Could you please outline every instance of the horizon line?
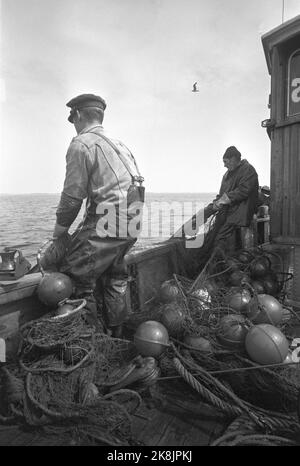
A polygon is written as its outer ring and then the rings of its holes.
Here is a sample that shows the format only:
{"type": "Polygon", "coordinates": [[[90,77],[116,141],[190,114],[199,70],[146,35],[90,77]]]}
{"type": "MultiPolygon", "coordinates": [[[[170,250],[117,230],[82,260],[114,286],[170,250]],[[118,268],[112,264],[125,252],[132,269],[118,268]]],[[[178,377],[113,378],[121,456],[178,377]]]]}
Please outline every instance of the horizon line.
{"type": "MultiPolygon", "coordinates": [[[[209,194],[217,192],[215,191],[166,191],[146,191],[146,194],[197,194],[209,194]]],[[[7,195],[60,195],[61,193],[62,192],[55,193],[57,192],[39,192],[21,193],[3,192],[5,193],[0,193],[0,196],[7,195]]]]}

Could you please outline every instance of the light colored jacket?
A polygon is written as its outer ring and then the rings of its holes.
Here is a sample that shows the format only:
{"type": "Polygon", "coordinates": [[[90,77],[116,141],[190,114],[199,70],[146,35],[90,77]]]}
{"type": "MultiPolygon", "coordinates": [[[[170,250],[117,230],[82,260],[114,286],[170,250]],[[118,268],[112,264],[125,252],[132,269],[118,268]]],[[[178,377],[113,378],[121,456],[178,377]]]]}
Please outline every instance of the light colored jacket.
{"type": "Polygon", "coordinates": [[[128,189],[132,181],[131,176],[120,158],[114,149],[101,136],[102,133],[107,137],[115,144],[126,161],[133,175],[138,176],[138,172],[132,155],[128,148],[120,141],[114,138],[108,137],[101,124],[84,130],[72,140],[68,149],[66,157],[66,173],[63,190],[64,193],[74,198],[82,200],[88,198],[90,209],[102,203],[107,204],[119,204],[122,200],[126,199],[128,189]]]}
{"type": "Polygon", "coordinates": [[[66,174],[60,203],[56,212],[58,224],[69,227],[76,217],[78,213],[83,200],[87,198],[84,223],[90,227],[96,227],[98,234],[105,237],[126,237],[131,234],[130,223],[136,236],[140,233],[136,231],[136,224],[130,221],[140,215],[141,203],[135,201],[135,196],[133,192],[138,192],[138,188],[134,186],[134,190],[132,191],[133,177],[139,177],[139,172],[134,158],[129,149],[119,140],[108,136],[100,124],[86,129],[72,139],[66,155],[66,174]],[[131,190],[128,198],[128,190],[131,185],[131,190]]]}

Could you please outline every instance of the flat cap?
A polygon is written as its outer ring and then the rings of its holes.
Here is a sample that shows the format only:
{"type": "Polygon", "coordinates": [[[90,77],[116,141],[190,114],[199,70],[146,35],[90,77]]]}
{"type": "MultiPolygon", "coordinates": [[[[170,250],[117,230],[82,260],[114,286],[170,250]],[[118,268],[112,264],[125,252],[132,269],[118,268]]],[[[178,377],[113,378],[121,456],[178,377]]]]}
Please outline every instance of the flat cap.
{"type": "Polygon", "coordinates": [[[68,120],[73,123],[73,117],[75,110],[78,110],[82,108],[89,107],[97,107],[103,110],[103,112],[106,108],[106,103],[104,99],[99,96],[92,94],[82,94],[76,97],[75,97],[68,102],[67,102],[66,106],[71,108],[71,111],[68,120]]]}

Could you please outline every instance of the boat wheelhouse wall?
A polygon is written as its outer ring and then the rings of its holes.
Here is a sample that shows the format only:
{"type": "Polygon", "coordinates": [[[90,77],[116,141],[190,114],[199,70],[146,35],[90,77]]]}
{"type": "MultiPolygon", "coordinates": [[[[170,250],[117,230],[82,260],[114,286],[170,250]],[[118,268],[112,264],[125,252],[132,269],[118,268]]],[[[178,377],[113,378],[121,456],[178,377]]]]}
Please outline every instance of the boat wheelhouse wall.
{"type": "Polygon", "coordinates": [[[271,197],[270,210],[271,218],[270,231],[272,243],[290,248],[290,269],[294,274],[293,287],[291,291],[292,299],[300,303],[300,15],[263,35],[262,40],[269,73],[271,77],[270,114],[270,119],[264,121],[262,125],[267,128],[271,143],[271,197]]]}

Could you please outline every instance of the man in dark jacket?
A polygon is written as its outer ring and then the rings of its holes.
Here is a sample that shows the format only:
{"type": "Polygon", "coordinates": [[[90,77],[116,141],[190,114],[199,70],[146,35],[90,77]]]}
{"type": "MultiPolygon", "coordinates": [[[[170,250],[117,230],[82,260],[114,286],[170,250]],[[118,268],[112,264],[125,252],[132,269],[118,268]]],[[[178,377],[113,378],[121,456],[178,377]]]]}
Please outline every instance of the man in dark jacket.
{"type": "Polygon", "coordinates": [[[226,150],[223,156],[223,162],[227,170],[222,179],[220,190],[214,201],[205,208],[205,219],[209,218],[212,214],[217,213],[213,230],[214,234],[209,237],[214,246],[218,246],[225,250],[227,249],[229,239],[239,227],[246,227],[250,225],[253,215],[257,211],[258,195],[258,177],[256,171],[253,166],[249,164],[247,160],[241,158],[241,154],[235,146],[229,146],[226,150]]]}

